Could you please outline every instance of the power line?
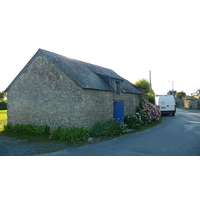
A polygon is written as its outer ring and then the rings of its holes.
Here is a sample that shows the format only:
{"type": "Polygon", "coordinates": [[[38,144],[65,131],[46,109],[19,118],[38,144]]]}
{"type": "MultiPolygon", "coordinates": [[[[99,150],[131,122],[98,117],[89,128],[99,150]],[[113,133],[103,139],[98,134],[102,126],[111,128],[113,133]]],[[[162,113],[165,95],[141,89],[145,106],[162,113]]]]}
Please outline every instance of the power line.
{"type": "Polygon", "coordinates": [[[190,72],[196,67],[200,64],[200,60],[192,69],[187,72],[190,72]]]}

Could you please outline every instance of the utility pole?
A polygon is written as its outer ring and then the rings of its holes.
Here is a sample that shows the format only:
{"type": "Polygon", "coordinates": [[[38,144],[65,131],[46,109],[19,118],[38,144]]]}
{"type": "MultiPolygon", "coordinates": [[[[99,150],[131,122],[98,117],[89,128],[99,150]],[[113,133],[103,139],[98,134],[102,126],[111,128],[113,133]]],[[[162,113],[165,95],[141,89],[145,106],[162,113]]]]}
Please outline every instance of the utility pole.
{"type": "Polygon", "coordinates": [[[149,72],[149,76],[150,88],[150,98],[152,93],[151,84],[151,69],[149,72]]]}
{"type": "Polygon", "coordinates": [[[172,81],[172,95],[174,95],[174,81],[172,81]]]}

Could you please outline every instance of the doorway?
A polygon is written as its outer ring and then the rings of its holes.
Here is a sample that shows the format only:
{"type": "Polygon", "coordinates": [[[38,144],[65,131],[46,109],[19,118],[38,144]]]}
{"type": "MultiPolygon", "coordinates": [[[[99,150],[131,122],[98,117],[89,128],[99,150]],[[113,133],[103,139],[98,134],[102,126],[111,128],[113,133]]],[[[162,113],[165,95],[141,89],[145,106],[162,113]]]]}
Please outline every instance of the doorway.
{"type": "Polygon", "coordinates": [[[114,119],[119,121],[124,122],[124,102],[114,102],[114,108],[113,117],[114,119]]]}

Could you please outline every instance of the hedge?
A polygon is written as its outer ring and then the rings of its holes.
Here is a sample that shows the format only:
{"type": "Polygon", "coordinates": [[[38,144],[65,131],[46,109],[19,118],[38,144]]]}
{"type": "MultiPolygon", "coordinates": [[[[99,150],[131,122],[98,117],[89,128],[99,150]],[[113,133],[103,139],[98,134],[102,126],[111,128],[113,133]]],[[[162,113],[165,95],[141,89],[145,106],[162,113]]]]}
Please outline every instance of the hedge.
{"type": "Polygon", "coordinates": [[[7,103],[5,102],[0,102],[0,110],[6,110],[7,108],[7,103]]]}

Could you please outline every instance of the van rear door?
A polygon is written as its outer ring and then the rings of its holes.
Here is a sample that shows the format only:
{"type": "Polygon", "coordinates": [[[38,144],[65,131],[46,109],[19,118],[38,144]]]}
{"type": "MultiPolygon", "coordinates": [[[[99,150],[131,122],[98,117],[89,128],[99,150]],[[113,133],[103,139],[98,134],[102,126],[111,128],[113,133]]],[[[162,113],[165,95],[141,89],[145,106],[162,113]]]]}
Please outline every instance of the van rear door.
{"type": "Polygon", "coordinates": [[[160,110],[162,114],[165,113],[173,114],[174,115],[176,111],[176,107],[174,97],[171,95],[162,95],[164,96],[159,96],[158,98],[158,102],[157,102],[160,107],[160,110]]]}
{"type": "Polygon", "coordinates": [[[160,103],[160,110],[163,111],[161,110],[166,110],[167,108],[167,99],[165,95],[164,97],[160,97],[160,98],[159,101],[160,99],[159,105],[160,103]]]}
{"type": "Polygon", "coordinates": [[[175,103],[174,100],[170,97],[168,95],[167,100],[167,106],[168,110],[173,110],[176,108],[174,107],[175,103]]]}

